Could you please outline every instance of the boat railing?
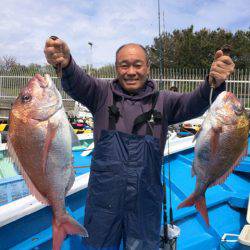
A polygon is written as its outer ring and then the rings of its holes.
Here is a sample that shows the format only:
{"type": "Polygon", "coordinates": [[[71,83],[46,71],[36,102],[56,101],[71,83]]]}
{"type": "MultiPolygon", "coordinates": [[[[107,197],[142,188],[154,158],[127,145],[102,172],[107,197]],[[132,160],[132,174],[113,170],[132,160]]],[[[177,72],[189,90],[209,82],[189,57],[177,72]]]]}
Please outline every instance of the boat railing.
{"type": "MultiPolygon", "coordinates": [[[[36,200],[32,195],[29,195],[22,198],[7,204],[0,206],[0,227],[1,227],[16,220],[21,218],[27,215],[35,212],[47,206],[43,204],[36,200]]],[[[68,193],[67,196],[71,195],[78,192],[83,189],[87,188],[89,176],[89,173],[87,173],[76,177],[75,181],[72,187],[68,193]]]]}

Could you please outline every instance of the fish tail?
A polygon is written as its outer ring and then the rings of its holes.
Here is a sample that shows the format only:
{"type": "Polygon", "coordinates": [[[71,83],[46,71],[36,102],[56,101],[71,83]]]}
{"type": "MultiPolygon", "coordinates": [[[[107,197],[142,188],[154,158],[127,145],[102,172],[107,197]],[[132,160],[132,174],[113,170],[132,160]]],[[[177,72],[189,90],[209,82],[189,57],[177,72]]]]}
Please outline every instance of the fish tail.
{"type": "Polygon", "coordinates": [[[79,235],[83,237],[88,237],[88,233],[86,229],[70,216],[71,215],[66,214],[60,219],[59,223],[54,217],[53,220],[53,250],[60,250],[62,245],[63,241],[68,234],[73,235],[79,235]]]}
{"type": "Polygon", "coordinates": [[[209,221],[207,209],[206,203],[205,196],[202,196],[199,200],[195,202],[195,206],[196,208],[200,213],[208,226],[209,226],[209,221]]]}
{"type": "Polygon", "coordinates": [[[192,194],[178,206],[177,209],[185,207],[189,207],[190,206],[195,205],[196,208],[200,213],[204,219],[207,225],[209,226],[209,221],[207,209],[205,197],[204,195],[202,196],[197,197],[196,195],[192,194]]]}
{"type": "Polygon", "coordinates": [[[195,203],[195,201],[197,197],[193,194],[191,194],[188,198],[178,205],[177,209],[185,207],[193,206],[195,203]]]}

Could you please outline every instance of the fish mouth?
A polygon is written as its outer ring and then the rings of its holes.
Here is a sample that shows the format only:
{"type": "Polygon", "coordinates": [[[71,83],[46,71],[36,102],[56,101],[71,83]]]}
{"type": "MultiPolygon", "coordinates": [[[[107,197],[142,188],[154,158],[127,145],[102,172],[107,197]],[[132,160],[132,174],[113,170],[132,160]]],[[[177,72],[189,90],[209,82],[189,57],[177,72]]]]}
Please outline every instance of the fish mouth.
{"type": "Polygon", "coordinates": [[[49,119],[56,113],[63,108],[63,104],[60,92],[58,90],[52,80],[49,74],[45,74],[44,79],[46,81],[39,81],[40,87],[46,89],[48,89],[54,93],[56,101],[51,104],[45,105],[47,106],[37,107],[38,112],[43,111],[45,111],[43,112],[47,114],[40,117],[32,117],[33,120],[42,121],[48,120],[49,119]],[[52,112],[49,111],[51,110],[52,112]]]}
{"type": "MultiPolygon", "coordinates": [[[[49,74],[45,74],[44,77],[46,85],[45,83],[44,87],[52,88],[53,84],[52,80],[49,74]]],[[[42,85],[41,87],[43,87],[42,85]]]]}
{"type": "Polygon", "coordinates": [[[47,84],[47,88],[48,88],[56,94],[56,99],[58,100],[56,104],[46,106],[43,108],[49,108],[56,105],[57,107],[58,105],[58,110],[62,108],[63,105],[61,95],[60,93],[53,82],[49,74],[45,74],[45,76],[44,77],[47,84]]]}
{"type": "Polygon", "coordinates": [[[239,116],[243,114],[243,110],[241,111],[234,111],[237,116],[239,116]]]}
{"type": "Polygon", "coordinates": [[[234,94],[230,92],[227,92],[226,96],[224,97],[226,97],[226,101],[230,102],[231,100],[232,104],[232,108],[235,114],[238,116],[242,115],[242,114],[244,111],[244,107],[240,101],[238,101],[234,94]]]}
{"type": "Polygon", "coordinates": [[[233,105],[233,109],[236,115],[238,116],[242,115],[244,111],[244,107],[242,105],[238,106],[237,105],[233,105]]]}
{"type": "Polygon", "coordinates": [[[57,111],[61,109],[62,107],[62,103],[58,102],[57,103],[50,105],[44,106],[40,108],[38,108],[36,109],[41,110],[55,108],[56,111],[57,109],[57,111]]]}

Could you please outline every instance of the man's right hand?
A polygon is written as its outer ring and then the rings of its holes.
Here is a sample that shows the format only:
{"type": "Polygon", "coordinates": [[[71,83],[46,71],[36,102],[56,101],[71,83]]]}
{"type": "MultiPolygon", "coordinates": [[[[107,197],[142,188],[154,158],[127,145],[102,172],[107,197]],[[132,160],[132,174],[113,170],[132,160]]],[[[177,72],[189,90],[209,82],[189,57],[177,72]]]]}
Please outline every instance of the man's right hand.
{"type": "Polygon", "coordinates": [[[50,38],[46,41],[45,45],[44,52],[47,62],[55,67],[59,64],[61,64],[63,69],[64,68],[67,67],[70,62],[70,52],[69,48],[65,42],[63,40],[59,39],[54,40],[51,38],[50,38]]]}

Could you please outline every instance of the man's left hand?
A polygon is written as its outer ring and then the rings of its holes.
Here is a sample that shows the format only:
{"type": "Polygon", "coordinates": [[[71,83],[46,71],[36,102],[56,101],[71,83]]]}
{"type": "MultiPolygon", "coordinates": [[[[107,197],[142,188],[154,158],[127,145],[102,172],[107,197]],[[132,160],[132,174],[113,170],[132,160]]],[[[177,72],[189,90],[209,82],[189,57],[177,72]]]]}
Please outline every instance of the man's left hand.
{"type": "Polygon", "coordinates": [[[235,65],[229,55],[224,55],[222,50],[218,50],[215,54],[214,60],[211,66],[210,72],[209,75],[209,81],[210,85],[214,84],[213,79],[214,77],[215,81],[215,87],[219,87],[234,71],[235,65]]]}

